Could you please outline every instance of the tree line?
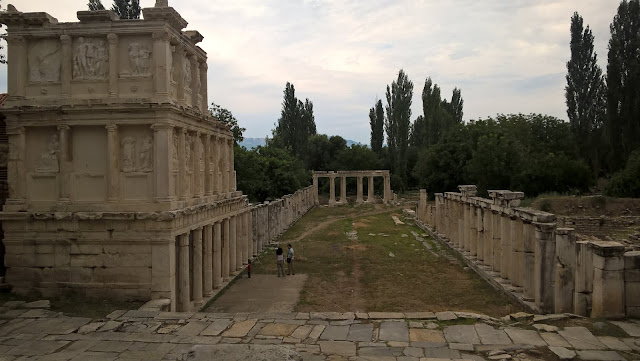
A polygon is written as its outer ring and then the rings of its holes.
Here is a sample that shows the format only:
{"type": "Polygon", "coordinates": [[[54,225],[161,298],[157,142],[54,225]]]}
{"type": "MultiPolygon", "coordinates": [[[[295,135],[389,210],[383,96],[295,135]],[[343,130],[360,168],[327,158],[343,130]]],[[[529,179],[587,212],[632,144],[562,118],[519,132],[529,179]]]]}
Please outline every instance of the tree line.
{"type": "Polygon", "coordinates": [[[266,145],[252,150],[236,148],[236,169],[238,173],[238,187],[253,200],[261,201],[276,198],[310,184],[311,170],[390,169],[392,188],[397,191],[421,187],[433,192],[455,191],[459,184],[477,184],[481,192],[491,189],[511,189],[523,191],[529,196],[551,191],[576,194],[589,191],[598,179],[606,179],[608,184],[604,190],[608,195],[640,197],[640,64],[637,57],[640,52],[640,0],[622,0],[611,24],[606,74],[598,66],[593,34],[577,12],[571,17],[569,46],[571,54],[567,66],[565,97],[569,122],[543,114],[499,114],[493,117],[463,121],[464,103],[461,89],[453,88],[450,98],[442,96],[441,88],[429,77],[425,79],[421,94],[422,112],[414,118],[411,111],[414,85],[404,70],[400,69],[395,79],[386,87],[385,99],[376,101],[369,110],[370,146],[354,145],[348,148],[343,137],[317,134],[312,102],[308,98],[303,101],[296,98],[294,84],[287,83],[284,90],[281,114],[266,145]]]}

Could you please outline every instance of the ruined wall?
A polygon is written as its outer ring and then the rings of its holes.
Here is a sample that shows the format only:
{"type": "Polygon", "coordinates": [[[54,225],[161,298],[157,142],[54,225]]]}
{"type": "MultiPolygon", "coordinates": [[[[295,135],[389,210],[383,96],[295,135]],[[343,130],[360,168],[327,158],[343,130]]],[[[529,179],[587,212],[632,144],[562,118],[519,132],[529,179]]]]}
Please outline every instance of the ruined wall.
{"type": "Polygon", "coordinates": [[[640,216],[630,216],[610,217],[602,216],[598,217],[588,216],[558,216],[558,225],[562,227],[567,227],[574,228],[580,234],[602,237],[614,235],[624,229],[635,226],[640,226],[640,216]]]}
{"type": "Polygon", "coordinates": [[[460,193],[450,192],[436,195],[435,205],[426,204],[426,191],[422,191],[417,214],[421,224],[460,253],[474,269],[493,284],[503,289],[530,309],[542,312],[570,312],[585,316],[610,318],[625,317],[636,317],[640,315],[640,252],[628,250],[618,242],[579,239],[574,228],[558,227],[556,215],[518,206],[525,194],[505,190],[489,191],[490,199],[476,197],[476,186],[459,186],[460,193]]]}

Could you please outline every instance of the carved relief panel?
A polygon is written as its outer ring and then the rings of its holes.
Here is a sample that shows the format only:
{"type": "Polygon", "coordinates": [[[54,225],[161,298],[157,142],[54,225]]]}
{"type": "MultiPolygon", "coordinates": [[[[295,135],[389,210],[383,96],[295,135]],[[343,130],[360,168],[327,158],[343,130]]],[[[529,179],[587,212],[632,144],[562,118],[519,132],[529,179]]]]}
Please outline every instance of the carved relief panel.
{"type": "Polygon", "coordinates": [[[136,42],[133,42],[129,44],[128,54],[129,58],[129,65],[131,74],[137,76],[146,76],[150,75],[150,62],[151,52],[149,49],[149,47],[144,44],[136,42]]]}
{"type": "Polygon", "coordinates": [[[73,78],[77,80],[105,79],[108,73],[109,67],[108,47],[106,39],[78,37],[74,42],[73,49],[73,78]]]}
{"type": "Polygon", "coordinates": [[[151,134],[138,134],[136,135],[128,135],[121,137],[120,146],[120,159],[121,171],[126,173],[137,172],[149,172],[153,171],[153,144],[151,134]]]}
{"type": "Polygon", "coordinates": [[[61,46],[59,41],[55,39],[43,39],[29,42],[28,57],[29,79],[30,82],[56,82],[60,80],[61,58],[61,46]]]}

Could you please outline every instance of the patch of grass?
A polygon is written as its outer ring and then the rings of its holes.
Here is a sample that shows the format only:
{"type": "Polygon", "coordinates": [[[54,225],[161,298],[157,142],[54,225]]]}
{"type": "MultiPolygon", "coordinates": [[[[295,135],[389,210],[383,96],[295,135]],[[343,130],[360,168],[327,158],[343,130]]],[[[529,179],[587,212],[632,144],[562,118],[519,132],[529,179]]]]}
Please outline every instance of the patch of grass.
{"type": "Polygon", "coordinates": [[[63,312],[66,316],[85,317],[90,318],[95,320],[102,319],[110,313],[116,310],[122,310],[137,309],[145,303],[144,301],[119,301],[111,299],[103,299],[84,296],[74,291],[70,290],[68,291],[63,291],[59,296],[47,298],[41,297],[34,295],[26,296],[22,296],[12,293],[0,293],[0,305],[8,301],[16,301],[16,300],[28,302],[45,299],[49,299],[51,304],[51,311],[58,312],[63,312]]]}
{"type": "MultiPolygon", "coordinates": [[[[442,245],[439,251],[434,240],[425,237],[433,252],[429,251],[412,235],[412,231],[420,235],[424,233],[417,226],[410,224],[396,226],[393,222],[391,215],[401,216],[401,207],[370,206],[340,207],[329,208],[321,207],[312,210],[278,240],[281,245],[292,244],[296,252],[295,267],[296,273],[307,273],[308,277],[296,307],[296,311],[437,311],[451,310],[477,312],[495,316],[503,315],[520,309],[486,283],[470,269],[464,269],[461,261],[454,261],[459,256],[442,245]],[[357,239],[350,239],[347,233],[357,231],[357,239]]],[[[276,274],[275,248],[271,248],[253,262],[253,272],[276,274]]]]}

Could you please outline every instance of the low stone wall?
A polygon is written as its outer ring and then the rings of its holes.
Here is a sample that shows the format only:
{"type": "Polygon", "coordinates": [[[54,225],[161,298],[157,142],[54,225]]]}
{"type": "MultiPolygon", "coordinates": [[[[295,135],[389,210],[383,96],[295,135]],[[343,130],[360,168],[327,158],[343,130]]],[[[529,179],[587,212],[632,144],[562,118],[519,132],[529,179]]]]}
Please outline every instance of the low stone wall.
{"type": "Polygon", "coordinates": [[[269,244],[273,242],[300,218],[314,206],[314,199],[313,186],[309,186],[289,195],[287,195],[277,200],[256,205],[252,207],[253,241],[253,253],[255,257],[269,244]]]}
{"type": "Polygon", "coordinates": [[[437,193],[435,205],[428,205],[426,190],[422,190],[417,210],[418,221],[428,228],[435,236],[448,243],[474,265],[476,270],[514,296],[529,308],[542,312],[569,312],[585,316],[611,318],[640,316],[640,252],[628,250],[619,242],[580,239],[573,228],[559,228],[555,214],[518,207],[525,194],[505,190],[489,191],[490,199],[476,197],[476,186],[459,186],[460,193],[437,193]]]}
{"type": "Polygon", "coordinates": [[[640,225],[640,216],[630,216],[612,217],[602,216],[598,217],[588,216],[558,216],[558,226],[565,227],[575,228],[578,233],[581,234],[601,237],[614,235],[615,233],[626,228],[640,225]]]}

